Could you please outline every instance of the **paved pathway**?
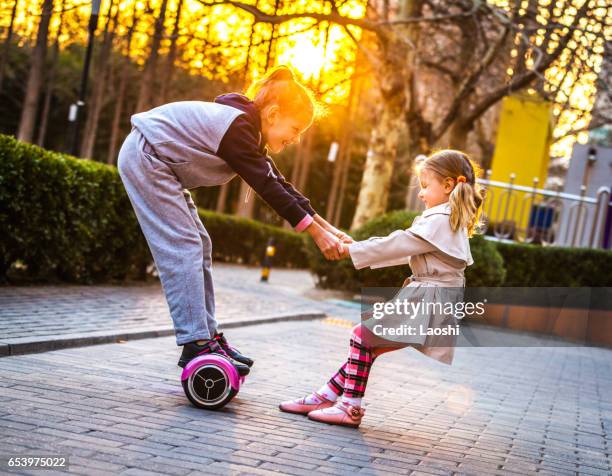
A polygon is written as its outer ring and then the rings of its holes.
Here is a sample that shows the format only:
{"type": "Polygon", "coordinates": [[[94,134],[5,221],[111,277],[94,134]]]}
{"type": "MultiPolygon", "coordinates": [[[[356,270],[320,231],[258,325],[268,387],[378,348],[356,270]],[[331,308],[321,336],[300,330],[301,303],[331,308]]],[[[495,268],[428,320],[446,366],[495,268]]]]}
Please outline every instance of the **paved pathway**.
{"type": "MultiPolygon", "coordinates": [[[[0,287],[0,355],[32,353],[60,348],[129,339],[170,335],[174,333],[166,302],[159,283],[146,285],[112,286],[44,286],[0,287]]],[[[227,328],[254,321],[322,317],[327,307],[307,297],[326,295],[315,290],[313,277],[308,271],[273,269],[269,283],[260,283],[260,269],[235,265],[215,264],[214,269],[217,304],[217,318],[221,325],[227,328]]]]}
{"type": "Polygon", "coordinates": [[[191,407],[183,394],[176,362],[179,351],[171,337],[0,358],[0,456],[40,453],[70,455],[70,473],[87,475],[108,474],[142,475],[239,474],[378,474],[447,475],[458,474],[486,474],[609,475],[612,471],[610,435],[612,431],[612,351],[599,348],[570,347],[526,348],[457,348],[454,366],[441,365],[410,348],[382,356],[376,363],[366,397],[367,414],[359,430],[317,424],[300,416],[281,413],[275,408],[280,400],[299,396],[319,386],[344,358],[350,323],[339,320],[321,320],[249,326],[228,331],[231,342],[257,359],[251,375],[234,401],[220,412],[208,412],[191,407]]]}

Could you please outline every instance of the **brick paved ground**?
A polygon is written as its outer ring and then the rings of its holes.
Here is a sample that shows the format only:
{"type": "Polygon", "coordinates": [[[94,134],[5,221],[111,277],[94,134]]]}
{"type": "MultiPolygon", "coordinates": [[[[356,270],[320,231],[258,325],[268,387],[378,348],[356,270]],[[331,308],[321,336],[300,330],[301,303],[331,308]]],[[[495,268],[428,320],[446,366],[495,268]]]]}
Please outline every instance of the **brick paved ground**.
{"type": "MultiPolygon", "coordinates": [[[[161,335],[175,335],[160,284],[154,283],[147,285],[113,286],[46,286],[0,287],[0,356],[8,354],[19,354],[96,342],[110,336],[118,338],[151,337],[161,335]]],[[[273,269],[269,283],[260,283],[260,269],[215,263],[214,269],[217,303],[217,318],[222,326],[244,321],[299,316],[324,312],[327,307],[302,296],[315,294],[313,277],[307,271],[273,269]]]]}
{"type": "Polygon", "coordinates": [[[610,436],[612,429],[612,351],[599,348],[569,347],[529,348],[458,348],[453,367],[442,365],[410,349],[384,355],[377,361],[366,397],[367,414],[359,430],[321,425],[299,416],[280,413],[276,407],[280,399],[297,397],[321,384],[343,359],[350,326],[331,325],[326,321],[286,322],[233,329],[228,332],[232,342],[256,358],[255,367],[236,399],[221,412],[208,412],[191,407],[182,393],[176,361],[179,351],[171,337],[0,358],[0,456],[37,452],[70,455],[70,472],[77,474],[175,475],[200,474],[266,474],[277,471],[286,474],[537,474],[560,475],[578,474],[611,475],[610,436]]]}

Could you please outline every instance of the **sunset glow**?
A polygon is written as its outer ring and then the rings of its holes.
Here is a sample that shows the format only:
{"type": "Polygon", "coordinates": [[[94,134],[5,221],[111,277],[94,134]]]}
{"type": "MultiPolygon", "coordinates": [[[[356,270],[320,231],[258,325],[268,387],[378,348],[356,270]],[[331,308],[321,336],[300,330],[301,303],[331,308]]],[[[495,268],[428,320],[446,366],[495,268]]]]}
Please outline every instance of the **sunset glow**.
{"type": "MultiPolygon", "coordinates": [[[[320,99],[331,104],[345,104],[349,92],[347,81],[355,68],[357,47],[343,27],[325,22],[317,23],[311,18],[299,18],[276,25],[274,32],[271,25],[263,23],[253,24],[253,16],[243,10],[227,5],[207,6],[197,0],[184,0],[181,18],[181,34],[177,64],[191,73],[213,79],[227,80],[230,75],[239,73],[245,75],[245,84],[262,76],[267,65],[285,64],[291,66],[309,86],[324,92],[320,99]],[[219,57],[229,59],[219,66],[219,57]],[[253,40],[249,51],[249,40],[252,34],[253,40]],[[248,72],[246,69],[248,51],[248,72]]],[[[565,70],[552,67],[546,73],[546,79],[553,85],[563,80],[558,98],[568,97],[569,107],[562,111],[560,106],[555,106],[555,121],[554,142],[551,152],[552,156],[569,157],[575,140],[586,140],[587,132],[572,136],[566,136],[567,131],[586,125],[589,117],[581,112],[590,110],[595,98],[596,74],[585,74],[579,79],[571,72],[564,76],[565,70]]],[[[134,6],[139,14],[139,24],[133,39],[130,54],[133,60],[142,65],[148,56],[155,15],[145,14],[150,6],[156,12],[162,0],[140,1],[123,0],[118,3],[119,11],[117,36],[126,35],[134,6]]],[[[66,0],[70,7],[64,14],[64,25],[60,43],[63,48],[75,43],[85,43],[87,34],[82,25],[86,24],[90,9],[89,2],[78,3],[66,0]]],[[[20,0],[14,32],[22,43],[35,36],[40,7],[38,3],[20,0]]],[[[170,42],[167,37],[173,28],[178,0],[169,0],[164,28],[167,36],[162,41],[160,55],[167,54],[170,42]]],[[[354,18],[362,18],[365,14],[366,0],[351,0],[343,3],[339,10],[340,14],[354,18]]],[[[300,1],[282,3],[278,14],[309,10],[316,11],[317,2],[300,1]]],[[[102,35],[110,0],[102,0],[98,36],[102,35]]],[[[56,2],[55,10],[50,27],[50,35],[53,39],[59,25],[60,2],[56,2]]],[[[575,5],[564,11],[563,23],[568,24],[582,0],[576,0],[575,5]]],[[[6,24],[11,2],[0,0],[2,8],[2,25],[6,24]]],[[[592,60],[598,68],[601,63],[602,46],[596,44],[592,60]]],[[[500,8],[508,8],[505,0],[496,0],[491,2],[500,8]]],[[[323,13],[329,8],[328,3],[321,1],[318,5],[323,13]]],[[[352,33],[359,39],[362,31],[351,26],[352,33]]],[[[260,4],[260,8],[270,14],[269,6],[260,4]]],[[[511,77],[515,72],[510,68],[507,72],[511,77]]],[[[536,35],[535,45],[542,39],[536,35]]]]}

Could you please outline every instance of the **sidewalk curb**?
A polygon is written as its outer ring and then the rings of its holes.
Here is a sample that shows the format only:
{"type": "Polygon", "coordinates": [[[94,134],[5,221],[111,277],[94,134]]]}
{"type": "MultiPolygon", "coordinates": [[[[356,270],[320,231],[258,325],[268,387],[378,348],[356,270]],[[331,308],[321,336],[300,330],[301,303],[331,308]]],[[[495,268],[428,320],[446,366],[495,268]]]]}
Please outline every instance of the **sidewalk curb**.
{"type": "MultiPolygon", "coordinates": [[[[40,353],[68,348],[83,347],[111,343],[119,341],[135,340],[159,337],[172,336],[176,333],[173,327],[165,327],[161,328],[150,328],[133,331],[124,331],[110,334],[106,331],[98,333],[76,334],[66,334],[59,336],[47,336],[39,339],[26,338],[10,339],[0,342],[0,358],[4,357],[40,353]]],[[[292,314],[252,319],[235,320],[220,325],[221,330],[239,327],[289,321],[300,321],[322,319],[328,315],[321,312],[310,313],[292,314]]]]}

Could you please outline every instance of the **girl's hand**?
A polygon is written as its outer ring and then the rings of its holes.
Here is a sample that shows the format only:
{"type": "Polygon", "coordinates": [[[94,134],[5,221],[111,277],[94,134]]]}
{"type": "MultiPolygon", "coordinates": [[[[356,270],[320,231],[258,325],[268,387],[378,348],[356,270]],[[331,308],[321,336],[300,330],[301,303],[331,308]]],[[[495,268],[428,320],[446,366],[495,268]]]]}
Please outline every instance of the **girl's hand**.
{"type": "Polygon", "coordinates": [[[340,230],[339,230],[331,225],[327,226],[327,230],[335,236],[343,243],[352,243],[354,240],[347,234],[340,230]]]}
{"type": "MultiPolygon", "coordinates": [[[[339,242],[338,246],[339,258],[339,259],[350,258],[350,256],[349,247],[347,243],[339,242]]],[[[352,243],[352,238],[351,241],[352,243]]]]}
{"type": "Polygon", "coordinates": [[[313,217],[315,222],[322,228],[338,238],[341,242],[346,243],[351,243],[354,241],[350,236],[343,232],[339,230],[324,219],[320,215],[316,214],[313,217]]]}
{"type": "Polygon", "coordinates": [[[336,260],[340,258],[338,245],[340,244],[339,240],[329,232],[313,222],[306,230],[312,236],[313,240],[327,260],[336,260]]]}
{"type": "Polygon", "coordinates": [[[343,232],[338,230],[338,232],[335,236],[343,243],[349,244],[354,242],[354,240],[350,236],[343,232]]]}

